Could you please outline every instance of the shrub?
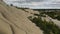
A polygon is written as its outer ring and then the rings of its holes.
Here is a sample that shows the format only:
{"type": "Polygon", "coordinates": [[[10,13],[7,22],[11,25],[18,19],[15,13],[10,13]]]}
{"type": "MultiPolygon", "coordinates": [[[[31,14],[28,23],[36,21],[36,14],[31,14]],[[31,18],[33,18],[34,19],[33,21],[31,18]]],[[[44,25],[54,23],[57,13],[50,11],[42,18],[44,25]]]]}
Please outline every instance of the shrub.
{"type": "Polygon", "coordinates": [[[13,4],[9,5],[12,6],[13,6],[13,4]]]}
{"type": "Polygon", "coordinates": [[[52,34],[50,33],[56,34],[60,34],[60,29],[57,25],[52,22],[53,21],[47,22],[46,20],[42,21],[42,19],[40,17],[36,18],[36,17],[31,20],[31,21],[36,24],[36,26],[40,27],[40,30],[41,28],[44,32],[44,34],[52,34]]]}

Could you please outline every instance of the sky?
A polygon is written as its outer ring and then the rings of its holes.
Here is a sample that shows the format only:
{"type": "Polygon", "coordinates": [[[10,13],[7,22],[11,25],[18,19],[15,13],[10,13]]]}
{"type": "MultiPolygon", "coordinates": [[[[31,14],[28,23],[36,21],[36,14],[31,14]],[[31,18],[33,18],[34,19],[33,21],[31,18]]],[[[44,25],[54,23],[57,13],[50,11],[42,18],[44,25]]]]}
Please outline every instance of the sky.
{"type": "Polygon", "coordinates": [[[13,4],[15,6],[22,7],[26,7],[34,9],[60,9],[60,0],[4,0],[4,3],[5,1],[8,5],[13,4]]]}

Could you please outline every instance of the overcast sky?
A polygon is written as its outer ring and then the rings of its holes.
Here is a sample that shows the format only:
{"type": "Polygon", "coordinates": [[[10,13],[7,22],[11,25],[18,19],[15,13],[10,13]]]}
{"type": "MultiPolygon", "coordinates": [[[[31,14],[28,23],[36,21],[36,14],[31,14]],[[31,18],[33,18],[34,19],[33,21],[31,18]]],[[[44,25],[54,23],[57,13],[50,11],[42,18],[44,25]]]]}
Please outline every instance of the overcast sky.
{"type": "Polygon", "coordinates": [[[48,8],[53,9],[60,9],[60,0],[3,0],[8,4],[13,4],[14,6],[23,7],[27,7],[37,9],[47,9],[45,8],[50,9],[48,8]]]}

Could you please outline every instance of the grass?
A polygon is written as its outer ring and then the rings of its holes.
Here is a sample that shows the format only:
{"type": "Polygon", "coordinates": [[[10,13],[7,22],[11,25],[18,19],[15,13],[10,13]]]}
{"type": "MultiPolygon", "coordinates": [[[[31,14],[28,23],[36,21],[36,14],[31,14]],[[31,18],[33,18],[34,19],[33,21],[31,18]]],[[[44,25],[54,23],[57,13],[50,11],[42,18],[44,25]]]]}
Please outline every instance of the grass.
{"type": "MultiPolygon", "coordinates": [[[[52,22],[53,21],[47,22],[46,20],[42,21],[42,20],[39,16],[38,18],[34,17],[36,18],[30,19],[33,23],[37,24],[35,25],[37,26],[44,31],[44,34],[60,34],[60,29],[57,25],[52,22]]],[[[31,17],[30,16],[30,18],[31,18],[31,17]]]]}
{"type": "Polygon", "coordinates": [[[42,14],[45,14],[49,16],[54,19],[60,20],[60,10],[58,9],[35,9],[41,13],[40,17],[41,16],[45,16],[42,14]]]}
{"type": "Polygon", "coordinates": [[[51,17],[51,18],[60,20],[60,14],[59,14],[55,12],[42,12],[38,15],[39,14],[33,14],[39,17],[38,18],[34,17],[33,19],[31,15],[29,18],[32,22],[36,24],[36,26],[40,28],[40,29],[44,31],[43,33],[46,34],[60,34],[60,29],[57,25],[52,22],[54,21],[49,21],[48,23],[45,19],[44,21],[40,18],[42,17],[46,17],[45,14],[51,17]]]}
{"type": "MultiPolygon", "coordinates": [[[[60,14],[59,14],[55,12],[42,12],[42,13],[47,15],[54,19],[56,19],[60,20],[60,14]]],[[[60,12],[59,11],[59,13],[60,13],[60,12]]]]}

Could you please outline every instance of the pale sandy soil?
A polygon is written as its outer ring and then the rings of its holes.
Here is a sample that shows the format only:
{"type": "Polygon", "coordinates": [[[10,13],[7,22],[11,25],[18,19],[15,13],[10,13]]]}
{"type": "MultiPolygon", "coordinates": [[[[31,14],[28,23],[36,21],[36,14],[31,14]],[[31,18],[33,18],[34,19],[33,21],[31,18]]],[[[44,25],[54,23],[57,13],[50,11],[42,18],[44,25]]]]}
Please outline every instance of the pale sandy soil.
{"type": "Polygon", "coordinates": [[[59,27],[60,27],[60,21],[56,19],[52,19],[52,18],[48,16],[46,17],[42,17],[42,19],[48,21],[46,22],[53,21],[54,23],[55,24],[59,27]]]}
{"type": "MultiPolygon", "coordinates": [[[[43,31],[36,26],[35,24],[30,21],[27,17],[33,15],[29,13],[31,12],[27,13],[23,10],[15,8],[16,7],[7,6],[2,2],[0,0],[0,33],[7,34],[43,34],[43,31]]],[[[30,11],[30,10],[29,9],[29,11],[30,11]]]]}

